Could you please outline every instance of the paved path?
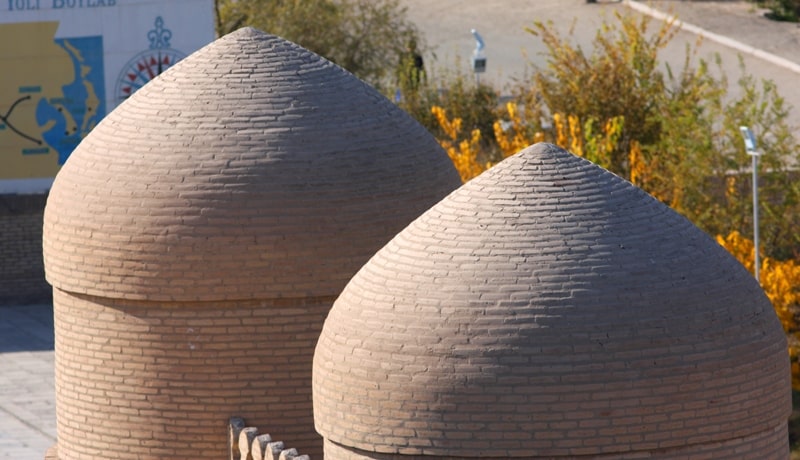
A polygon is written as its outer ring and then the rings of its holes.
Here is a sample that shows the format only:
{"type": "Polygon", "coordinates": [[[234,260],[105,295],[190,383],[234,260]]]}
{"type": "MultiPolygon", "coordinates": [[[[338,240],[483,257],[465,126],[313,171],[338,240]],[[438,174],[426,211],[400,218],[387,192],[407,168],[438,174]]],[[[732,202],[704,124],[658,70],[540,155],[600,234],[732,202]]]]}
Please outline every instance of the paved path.
{"type": "Polygon", "coordinates": [[[696,25],[710,32],[730,38],[763,51],[800,64],[800,25],[795,23],[778,22],[767,19],[763,14],[768,10],[756,8],[752,3],[740,1],[720,1],[708,2],[696,1],[690,2],[670,0],[652,0],[645,2],[635,2],[672,15],[687,23],[696,25]]]}
{"type": "Polygon", "coordinates": [[[36,305],[20,307],[0,307],[0,459],[42,460],[47,449],[55,443],[56,436],[53,347],[54,346],[52,305],[36,305]]]}
{"type": "MultiPolygon", "coordinates": [[[[475,43],[468,29],[475,27],[481,32],[487,44],[489,70],[483,77],[501,85],[507,84],[524,75],[529,61],[541,66],[543,46],[523,29],[535,20],[552,21],[562,35],[574,30],[575,40],[588,50],[598,25],[605,19],[610,21],[613,13],[633,10],[621,2],[586,4],[584,0],[486,0],[476,1],[454,0],[401,0],[409,9],[409,17],[421,27],[436,55],[425,56],[430,66],[453,66],[456,58],[460,58],[465,72],[475,43]]],[[[48,305],[0,308],[0,459],[41,460],[45,452],[55,441],[55,427],[52,308],[48,305]]],[[[800,64],[800,28],[795,24],[776,23],[765,19],[749,3],[737,1],[715,2],[657,0],[646,3],[665,12],[671,10],[683,21],[800,64]]],[[[792,121],[800,127],[800,74],[751,55],[742,55],[748,70],[757,76],[774,80],[787,100],[796,108],[792,121]]],[[[738,73],[738,50],[706,39],[699,55],[708,59],[718,52],[725,64],[725,70],[734,80],[738,73]]],[[[685,45],[696,41],[697,34],[682,31],[662,56],[674,64],[681,64],[685,45]]]]}

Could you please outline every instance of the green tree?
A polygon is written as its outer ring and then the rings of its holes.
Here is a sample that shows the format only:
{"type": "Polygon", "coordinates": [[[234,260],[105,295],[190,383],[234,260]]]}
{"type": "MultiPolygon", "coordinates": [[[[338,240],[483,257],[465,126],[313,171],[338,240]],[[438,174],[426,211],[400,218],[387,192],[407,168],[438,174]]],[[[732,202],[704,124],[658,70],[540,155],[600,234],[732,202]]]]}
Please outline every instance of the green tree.
{"type": "Polygon", "coordinates": [[[251,26],[292,41],[336,63],[380,89],[386,89],[393,85],[392,79],[409,42],[420,43],[418,30],[406,17],[405,11],[396,0],[215,0],[216,24],[217,34],[221,36],[244,26],[251,26]]]}
{"type": "Polygon", "coordinates": [[[605,24],[597,33],[593,52],[587,55],[581,48],[562,37],[546,24],[537,21],[528,31],[542,40],[547,49],[547,67],[534,72],[532,88],[522,88],[522,93],[533,92],[552,113],[561,113],[576,116],[582,121],[593,119],[597,125],[593,130],[597,132],[604,121],[624,115],[625,127],[623,135],[609,162],[613,171],[627,177],[627,152],[631,140],[636,140],[645,145],[655,142],[660,137],[660,128],[657,118],[660,100],[666,92],[666,81],[656,56],[675,33],[666,23],[655,34],[646,34],[647,20],[637,21],[631,17],[618,15],[618,25],[605,24]]]}

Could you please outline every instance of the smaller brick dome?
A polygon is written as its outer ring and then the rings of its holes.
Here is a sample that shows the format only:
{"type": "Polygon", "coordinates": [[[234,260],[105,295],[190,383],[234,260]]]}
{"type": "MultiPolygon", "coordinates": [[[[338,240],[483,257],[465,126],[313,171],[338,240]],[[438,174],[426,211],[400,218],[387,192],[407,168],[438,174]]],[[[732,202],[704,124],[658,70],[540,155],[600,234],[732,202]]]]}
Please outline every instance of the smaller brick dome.
{"type": "Polygon", "coordinates": [[[507,457],[530,458],[611,454],[686,458],[699,453],[714,458],[785,458],[788,452],[786,422],[791,405],[785,336],[770,304],[753,277],[720,246],[684,218],[628,182],[557,147],[539,143],[506,160],[448,196],[398,234],[356,274],[333,305],[315,350],[313,377],[315,425],[326,440],[326,458],[507,457]]]}
{"type": "Polygon", "coordinates": [[[221,38],[177,64],[137,92],[105,118],[75,150],[58,175],[50,193],[44,219],[44,256],[47,279],[57,289],[109,298],[192,301],[321,296],[334,296],[374,251],[432,204],[460,185],[457,172],[434,138],[418,123],[373,88],[331,62],[289,41],[247,27],[221,38]]]}

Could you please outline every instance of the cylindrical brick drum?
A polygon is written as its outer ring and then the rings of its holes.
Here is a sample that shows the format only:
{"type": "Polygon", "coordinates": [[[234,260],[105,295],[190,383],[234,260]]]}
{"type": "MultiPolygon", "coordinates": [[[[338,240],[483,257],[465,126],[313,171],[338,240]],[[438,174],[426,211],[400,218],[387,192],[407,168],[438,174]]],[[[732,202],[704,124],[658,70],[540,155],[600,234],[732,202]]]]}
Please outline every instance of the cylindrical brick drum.
{"type": "Polygon", "coordinates": [[[327,312],[348,279],[394,234],[461,183],[449,159],[426,130],[364,82],[328,61],[292,43],[248,28],[221,38],[166,71],[109,114],[76,149],[58,175],[49,196],[44,219],[44,255],[47,278],[54,289],[58,455],[60,459],[227,458],[227,422],[237,415],[304,454],[321,458],[322,442],[313,427],[310,381],[313,350],[327,312]]]}
{"type": "Polygon", "coordinates": [[[708,235],[642,190],[595,165],[549,144],[537,144],[506,160],[449,195],[399,233],[354,276],[335,303],[325,323],[314,357],[313,380],[315,424],[324,437],[327,460],[453,458],[647,458],[784,459],[788,457],[787,419],[791,409],[789,364],[784,333],[768,299],[750,274],[708,235]]]}

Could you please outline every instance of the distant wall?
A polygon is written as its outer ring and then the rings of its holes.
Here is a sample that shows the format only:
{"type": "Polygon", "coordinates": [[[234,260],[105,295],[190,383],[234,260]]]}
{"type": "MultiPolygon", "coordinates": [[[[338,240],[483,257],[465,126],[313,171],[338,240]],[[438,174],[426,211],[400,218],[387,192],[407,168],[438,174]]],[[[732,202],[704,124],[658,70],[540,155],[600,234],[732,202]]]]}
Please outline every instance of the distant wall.
{"type": "Polygon", "coordinates": [[[42,256],[42,233],[43,215],[47,194],[22,195],[10,194],[0,194],[0,305],[27,304],[50,302],[52,295],[51,287],[45,280],[42,256]]]}

